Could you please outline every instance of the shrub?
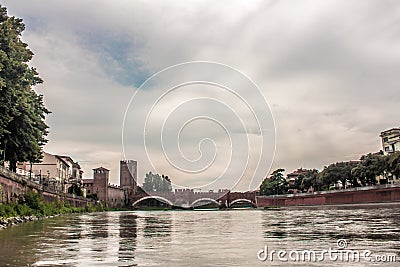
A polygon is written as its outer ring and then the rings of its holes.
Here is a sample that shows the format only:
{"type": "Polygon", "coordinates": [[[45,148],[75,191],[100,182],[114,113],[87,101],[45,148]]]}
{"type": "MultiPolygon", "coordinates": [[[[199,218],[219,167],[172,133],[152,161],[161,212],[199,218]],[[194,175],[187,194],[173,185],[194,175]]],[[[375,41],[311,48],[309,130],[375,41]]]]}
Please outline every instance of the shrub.
{"type": "Polygon", "coordinates": [[[26,191],[25,200],[24,202],[32,209],[38,210],[42,201],[42,198],[40,194],[35,192],[31,190],[26,191]]]}

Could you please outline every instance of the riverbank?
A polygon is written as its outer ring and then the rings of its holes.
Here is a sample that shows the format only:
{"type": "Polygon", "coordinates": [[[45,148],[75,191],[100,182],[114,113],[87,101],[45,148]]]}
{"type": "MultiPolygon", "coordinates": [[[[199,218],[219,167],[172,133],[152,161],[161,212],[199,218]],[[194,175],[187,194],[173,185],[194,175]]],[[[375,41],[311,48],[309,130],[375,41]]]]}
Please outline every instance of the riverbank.
{"type": "Polygon", "coordinates": [[[304,209],[327,209],[334,208],[347,209],[351,209],[360,208],[358,209],[367,208],[389,208],[391,207],[396,208],[400,208],[400,202],[380,202],[376,203],[357,203],[337,204],[315,205],[306,205],[292,206],[280,207],[280,209],[290,210],[291,209],[299,210],[304,209]]]}
{"type": "Polygon", "coordinates": [[[17,225],[23,223],[34,221],[42,219],[44,219],[51,218],[59,215],[54,215],[52,216],[39,217],[35,216],[23,216],[4,218],[0,219],[0,229],[4,229],[8,227],[17,225]]]}
{"type": "Polygon", "coordinates": [[[20,198],[17,202],[4,203],[0,203],[0,230],[17,224],[56,216],[64,214],[79,213],[99,211],[103,211],[108,210],[100,203],[92,206],[78,207],[73,206],[69,203],[60,201],[44,202],[40,194],[30,190],[26,192],[25,196],[20,198]]]}
{"type": "Polygon", "coordinates": [[[383,185],[348,189],[331,191],[325,191],[310,193],[304,193],[287,195],[257,196],[256,201],[257,207],[261,208],[268,207],[286,207],[315,206],[350,205],[371,204],[375,203],[379,204],[400,202],[400,187],[399,183],[394,185],[383,185]]]}
{"type": "Polygon", "coordinates": [[[8,205],[0,204],[0,230],[23,223],[46,219],[68,214],[79,213],[104,212],[102,211],[116,211],[116,209],[112,209],[106,208],[101,205],[98,205],[90,207],[71,207],[63,203],[47,203],[42,206],[40,210],[34,210],[17,203],[11,203],[8,205]],[[6,213],[3,212],[7,209],[6,213]],[[22,211],[22,214],[18,213],[22,211]]]}

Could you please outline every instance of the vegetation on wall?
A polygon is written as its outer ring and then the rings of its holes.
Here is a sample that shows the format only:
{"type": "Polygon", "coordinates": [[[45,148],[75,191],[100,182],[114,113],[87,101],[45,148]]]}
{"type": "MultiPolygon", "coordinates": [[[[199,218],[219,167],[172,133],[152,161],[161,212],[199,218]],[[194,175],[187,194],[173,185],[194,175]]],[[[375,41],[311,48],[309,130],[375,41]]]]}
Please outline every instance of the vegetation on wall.
{"type": "Polygon", "coordinates": [[[66,202],[57,201],[49,202],[43,202],[41,194],[35,192],[31,190],[28,190],[25,195],[26,196],[20,198],[17,202],[13,202],[6,204],[0,202],[0,217],[8,218],[8,217],[31,216],[42,217],[47,216],[51,216],[60,214],[75,213],[87,212],[96,211],[103,211],[104,207],[100,204],[96,206],[79,207],[75,207],[66,202]]]}
{"type": "Polygon", "coordinates": [[[83,196],[83,191],[80,186],[79,184],[75,183],[74,182],[71,186],[71,187],[68,188],[68,192],[69,194],[73,194],[77,196],[83,196]]]}

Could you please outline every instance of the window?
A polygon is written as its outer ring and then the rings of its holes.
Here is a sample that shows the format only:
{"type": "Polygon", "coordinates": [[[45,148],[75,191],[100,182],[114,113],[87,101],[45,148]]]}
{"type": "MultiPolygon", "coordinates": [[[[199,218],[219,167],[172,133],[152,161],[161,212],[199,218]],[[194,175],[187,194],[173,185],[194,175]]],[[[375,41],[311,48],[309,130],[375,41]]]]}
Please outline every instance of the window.
{"type": "Polygon", "coordinates": [[[390,151],[390,147],[385,147],[385,151],[387,152],[390,151]]]}
{"type": "Polygon", "coordinates": [[[386,137],[382,139],[384,140],[382,141],[387,142],[388,141],[388,137],[386,137]]]}

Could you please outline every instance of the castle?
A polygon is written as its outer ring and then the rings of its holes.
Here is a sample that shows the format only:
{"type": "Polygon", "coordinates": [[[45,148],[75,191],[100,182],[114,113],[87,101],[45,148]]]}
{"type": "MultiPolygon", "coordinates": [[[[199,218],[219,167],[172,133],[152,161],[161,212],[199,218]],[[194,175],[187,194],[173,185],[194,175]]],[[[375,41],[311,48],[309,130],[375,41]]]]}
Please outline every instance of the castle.
{"type": "Polygon", "coordinates": [[[126,206],[132,203],[132,200],[137,193],[142,190],[137,185],[137,162],[133,160],[122,160],[120,163],[120,186],[110,184],[109,179],[109,170],[103,167],[93,169],[93,179],[83,179],[83,185],[86,190],[87,196],[93,196],[104,203],[109,207],[119,207],[126,206]]]}

